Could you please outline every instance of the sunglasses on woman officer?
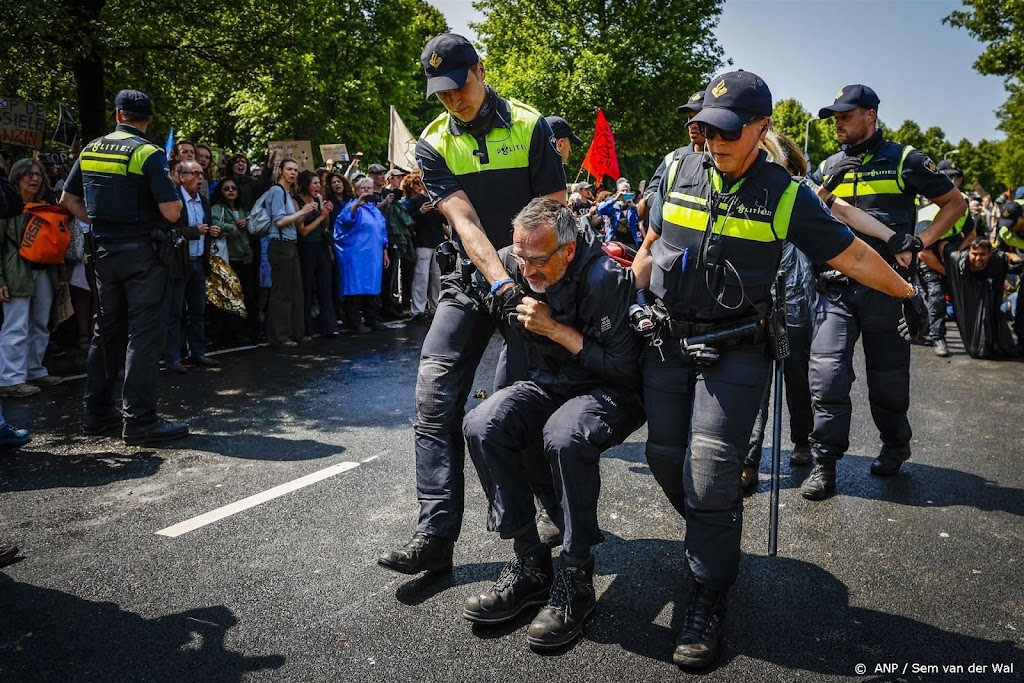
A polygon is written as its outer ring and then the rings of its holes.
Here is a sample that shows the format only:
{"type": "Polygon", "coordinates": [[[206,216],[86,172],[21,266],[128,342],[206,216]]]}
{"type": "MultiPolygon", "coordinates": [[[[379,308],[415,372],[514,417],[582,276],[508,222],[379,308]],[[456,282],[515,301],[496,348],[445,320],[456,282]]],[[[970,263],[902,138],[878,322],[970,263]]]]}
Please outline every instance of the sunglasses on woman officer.
{"type": "Polygon", "coordinates": [[[755,119],[746,123],[739,129],[732,131],[724,130],[703,122],[697,123],[699,133],[708,140],[713,140],[720,135],[722,140],[728,142],[733,142],[739,140],[743,133],[743,129],[762,119],[755,119]]]}

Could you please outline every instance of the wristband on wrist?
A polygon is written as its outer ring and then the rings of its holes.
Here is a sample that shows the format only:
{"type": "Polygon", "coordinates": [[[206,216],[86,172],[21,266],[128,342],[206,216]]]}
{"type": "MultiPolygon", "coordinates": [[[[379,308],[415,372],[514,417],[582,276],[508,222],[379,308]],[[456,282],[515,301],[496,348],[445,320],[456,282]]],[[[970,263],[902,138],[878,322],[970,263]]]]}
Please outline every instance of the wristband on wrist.
{"type": "Polygon", "coordinates": [[[498,290],[502,288],[505,285],[514,283],[514,279],[506,277],[502,279],[498,280],[493,283],[490,288],[490,293],[493,295],[497,294],[498,290]]]}
{"type": "Polygon", "coordinates": [[[836,197],[834,194],[830,194],[829,198],[825,201],[825,206],[830,209],[831,209],[836,199],[836,197]]]}
{"type": "Polygon", "coordinates": [[[908,293],[903,296],[903,299],[908,299],[914,297],[917,293],[917,292],[916,288],[912,285],[911,284],[908,293]]]}

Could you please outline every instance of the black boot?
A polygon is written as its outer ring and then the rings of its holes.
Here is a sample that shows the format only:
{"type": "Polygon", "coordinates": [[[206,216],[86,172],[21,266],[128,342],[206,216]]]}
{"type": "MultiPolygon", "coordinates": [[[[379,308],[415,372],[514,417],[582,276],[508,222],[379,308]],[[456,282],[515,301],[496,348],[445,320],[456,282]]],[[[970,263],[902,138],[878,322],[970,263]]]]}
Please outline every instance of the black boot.
{"type": "Polygon", "coordinates": [[[550,549],[547,545],[541,544],[533,548],[521,557],[514,557],[503,569],[497,581],[486,593],[468,597],[464,604],[463,617],[470,621],[483,624],[499,624],[512,620],[529,607],[544,604],[551,586],[553,570],[550,549]]]}
{"type": "Polygon", "coordinates": [[[187,423],[174,422],[158,417],[150,421],[141,423],[125,420],[122,433],[124,443],[129,446],[138,445],[153,445],[184,437],[190,433],[187,423]]]}
{"type": "Polygon", "coordinates": [[[834,463],[824,464],[820,462],[814,466],[811,473],[801,485],[800,490],[803,497],[810,500],[823,500],[828,497],[834,492],[836,484],[836,469],[834,463]]]}
{"type": "Polygon", "coordinates": [[[422,532],[416,532],[410,541],[403,547],[398,550],[389,552],[379,557],[377,561],[380,565],[400,573],[412,575],[422,572],[439,573],[450,571],[453,564],[453,557],[454,541],[422,532]]]}
{"type": "Polygon", "coordinates": [[[673,656],[673,661],[680,667],[694,669],[705,667],[712,663],[718,655],[724,623],[726,602],[724,590],[716,591],[696,582],[693,601],[686,614],[673,656]]]}
{"type": "Polygon", "coordinates": [[[532,622],[527,633],[527,641],[531,647],[542,650],[559,648],[570,643],[580,635],[586,621],[596,607],[596,596],[593,584],[594,556],[590,555],[584,563],[576,567],[567,566],[563,560],[559,571],[555,577],[547,604],[532,622]]]}
{"type": "Polygon", "coordinates": [[[911,451],[909,447],[901,448],[890,448],[887,446],[883,446],[878,457],[872,463],[870,467],[870,473],[877,476],[892,476],[900,472],[902,463],[911,457],[911,451]]]}

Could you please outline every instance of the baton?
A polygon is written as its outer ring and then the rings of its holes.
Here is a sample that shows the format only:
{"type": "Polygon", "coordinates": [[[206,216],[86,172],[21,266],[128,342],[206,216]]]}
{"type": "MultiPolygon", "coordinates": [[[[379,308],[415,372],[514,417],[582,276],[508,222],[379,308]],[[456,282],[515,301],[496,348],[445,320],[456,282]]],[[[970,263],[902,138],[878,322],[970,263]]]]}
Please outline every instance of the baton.
{"type": "Polygon", "coordinates": [[[782,394],[783,380],[783,360],[775,360],[773,399],[774,403],[771,460],[770,521],[768,548],[768,555],[774,557],[777,553],[779,506],[780,480],[781,472],[782,394]]]}

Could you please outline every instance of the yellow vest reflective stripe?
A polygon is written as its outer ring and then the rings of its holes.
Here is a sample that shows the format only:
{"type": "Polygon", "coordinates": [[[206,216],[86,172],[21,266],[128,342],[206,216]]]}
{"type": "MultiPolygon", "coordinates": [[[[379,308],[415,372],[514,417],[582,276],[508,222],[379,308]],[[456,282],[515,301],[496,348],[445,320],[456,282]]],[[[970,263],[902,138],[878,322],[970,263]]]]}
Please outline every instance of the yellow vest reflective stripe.
{"type": "Polygon", "coordinates": [[[1013,232],[1010,228],[1006,226],[999,228],[997,235],[998,241],[1007,246],[1014,247],[1020,249],[1024,249],[1024,237],[1019,236],[1013,232]]]}
{"type": "MultiPolygon", "coordinates": [[[[884,195],[888,194],[899,195],[903,193],[905,189],[902,179],[903,166],[907,156],[914,148],[908,145],[904,147],[896,169],[870,169],[865,171],[859,170],[847,173],[843,180],[833,193],[837,197],[848,199],[860,196],[884,195]]],[[[865,165],[871,160],[869,156],[864,163],[865,165]]],[[[830,176],[822,177],[827,181],[830,176]]]]}
{"type": "Polygon", "coordinates": [[[442,114],[429,124],[422,137],[443,157],[452,175],[461,176],[490,171],[525,168],[529,165],[529,153],[534,130],[540,119],[540,113],[531,107],[510,99],[509,104],[511,119],[509,128],[494,127],[486,133],[487,156],[482,158],[476,139],[469,133],[454,135],[449,129],[449,114],[442,114]]]}

